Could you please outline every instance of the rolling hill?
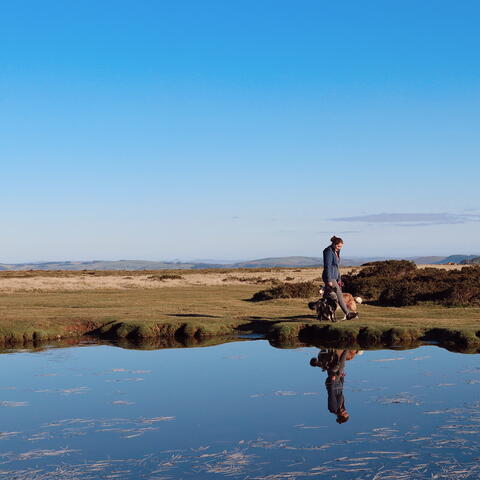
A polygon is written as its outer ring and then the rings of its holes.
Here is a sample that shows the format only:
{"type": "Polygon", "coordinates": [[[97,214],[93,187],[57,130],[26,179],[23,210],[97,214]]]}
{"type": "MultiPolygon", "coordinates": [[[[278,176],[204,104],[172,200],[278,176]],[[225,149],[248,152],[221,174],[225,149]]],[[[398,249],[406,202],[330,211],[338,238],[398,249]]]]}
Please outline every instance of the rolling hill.
{"type": "MultiPolygon", "coordinates": [[[[282,268],[323,267],[322,257],[292,256],[287,257],[271,257],[233,263],[210,263],[198,261],[187,262],[132,260],[104,261],[103,260],[81,261],[39,262],[12,264],[0,264],[0,271],[13,270],[17,271],[34,270],[67,270],[71,271],[90,270],[154,270],[179,269],[226,268],[282,268]]],[[[458,264],[479,263],[480,255],[464,255],[458,254],[444,257],[436,256],[411,257],[405,259],[413,261],[418,264],[446,264],[452,262],[458,264]]],[[[342,266],[358,266],[368,262],[386,260],[388,257],[366,257],[362,258],[342,258],[342,266]]]]}

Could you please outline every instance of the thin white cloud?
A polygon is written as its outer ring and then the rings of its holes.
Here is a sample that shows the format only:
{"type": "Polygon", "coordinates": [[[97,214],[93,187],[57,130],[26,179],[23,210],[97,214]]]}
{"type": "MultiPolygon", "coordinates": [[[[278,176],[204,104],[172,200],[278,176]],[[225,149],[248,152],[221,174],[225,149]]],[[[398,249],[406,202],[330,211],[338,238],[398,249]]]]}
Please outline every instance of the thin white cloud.
{"type": "Polygon", "coordinates": [[[480,222],[480,215],[476,214],[453,214],[445,213],[383,213],[366,215],[349,217],[331,218],[330,221],[368,223],[373,224],[384,224],[407,227],[414,227],[438,225],[453,224],[462,224],[472,222],[480,222]]]}
{"type": "Polygon", "coordinates": [[[361,233],[361,231],[359,230],[352,230],[338,231],[336,232],[332,230],[327,230],[329,231],[318,231],[314,233],[321,234],[336,234],[334,235],[350,234],[361,233]]]}

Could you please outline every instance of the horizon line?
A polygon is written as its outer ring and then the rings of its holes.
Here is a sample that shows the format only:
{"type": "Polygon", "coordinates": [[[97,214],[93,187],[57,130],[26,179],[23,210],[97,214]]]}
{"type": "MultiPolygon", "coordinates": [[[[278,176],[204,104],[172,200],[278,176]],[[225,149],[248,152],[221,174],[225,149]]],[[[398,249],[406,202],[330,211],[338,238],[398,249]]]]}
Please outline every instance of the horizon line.
{"type": "MultiPolygon", "coordinates": [[[[303,258],[321,259],[323,257],[304,255],[285,255],[283,256],[258,257],[243,259],[178,259],[179,258],[170,260],[164,259],[157,260],[137,258],[128,258],[112,260],[102,259],[66,260],[38,260],[14,262],[4,262],[0,261],[0,265],[20,265],[37,264],[60,263],[77,263],[114,262],[146,262],[157,263],[180,264],[198,263],[213,264],[217,263],[226,265],[270,259],[303,258]]],[[[341,258],[348,259],[413,259],[425,257],[432,257],[447,258],[453,256],[480,256],[480,254],[472,253],[457,253],[446,255],[413,255],[409,256],[401,255],[381,255],[377,256],[361,255],[349,255],[341,258]]]]}

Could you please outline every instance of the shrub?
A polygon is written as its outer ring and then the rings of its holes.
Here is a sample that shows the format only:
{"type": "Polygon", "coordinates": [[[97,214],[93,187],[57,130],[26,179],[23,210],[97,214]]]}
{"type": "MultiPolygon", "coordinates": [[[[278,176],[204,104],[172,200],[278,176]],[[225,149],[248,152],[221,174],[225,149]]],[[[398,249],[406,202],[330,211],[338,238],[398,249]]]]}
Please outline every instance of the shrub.
{"type": "Polygon", "coordinates": [[[400,280],[392,284],[382,291],[379,297],[378,303],[381,305],[386,305],[398,307],[415,305],[417,302],[417,290],[414,282],[407,280],[400,280]]]}
{"type": "Polygon", "coordinates": [[[184,277],[180,275],[176,274],[163,274],[159,275],[151,275],[147,278],[151,280],[161,281],[168,280],[183,279],[184,277]]]}
{"type": "Polygon", "coordinates": [[[358,273],[348,273],[341,278],[344,283],[344,290],[355,296],[361,296],[367,300],[374,301],[378,301],[382,293],[387,289],[392,287],[398,280],[412,276],[417,270],[416,264],[412,262],[404,260],[387,260],[389,261],[370,262],[363,265],[364,268],[358,273]]]}
{"type": "Polygon", "coordinates": [[[358,275],[363,277],[374,276],[380,276],[399,279],[417,270],[417,265],[413,262],[405,260],[386,260],[388,261],[369,262],[362,265],[364,267],[358,275]]]}
{"type": "Polygon", "coordinates": [[[470,285],[466,282],[461,282],[450,287],[445,293],[444,304],[448,306],[463,306],[480,305],[480,288],[476,285],[470,285]]]}
{"type": "Polygon", "coordinates": [[[221,281],[225,282],[232,281],[246,282],[258,284],[273,283],[271,284],[281,283],[276,279],[271,277],[269,278],[263,278],[259,276],[255,277],[241,277],[230,275],[231,276],[227,276],[221,281]]]}
{"type": "Polygon", "coordinates": [[[457,270],[447,270],[431,268],[417,269],[416,265],[407,261],[387,261],[385,262],[373,262],[366,264],[364,269],[357,274],[350,273],[343,276],[344,290],[359,296],[383,306],[394,306],[398,307],[414,305],[422,301],[428,301],[437,303],[447,306],[465,306],[480,305],[480,266],[474,265],[457,270]]]}

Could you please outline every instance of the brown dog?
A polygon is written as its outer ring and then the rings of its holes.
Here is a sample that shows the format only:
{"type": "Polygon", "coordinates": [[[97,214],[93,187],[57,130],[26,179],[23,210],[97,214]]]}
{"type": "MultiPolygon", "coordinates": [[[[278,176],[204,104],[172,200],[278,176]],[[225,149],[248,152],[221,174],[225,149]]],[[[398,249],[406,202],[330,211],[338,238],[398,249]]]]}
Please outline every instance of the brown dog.
{"type": "MultiPolygon", "coordinates": [[[[361,297],[354,297],[349,293],[343,293],[344,300],[347,306],[350,311],[357,312],[357,304],[361,304],[363,300],[362,299],[361,297]]],[[[324,291],[323,287],[321,287],[319,292],[321,297],[324,295],[324,291]]]]}

